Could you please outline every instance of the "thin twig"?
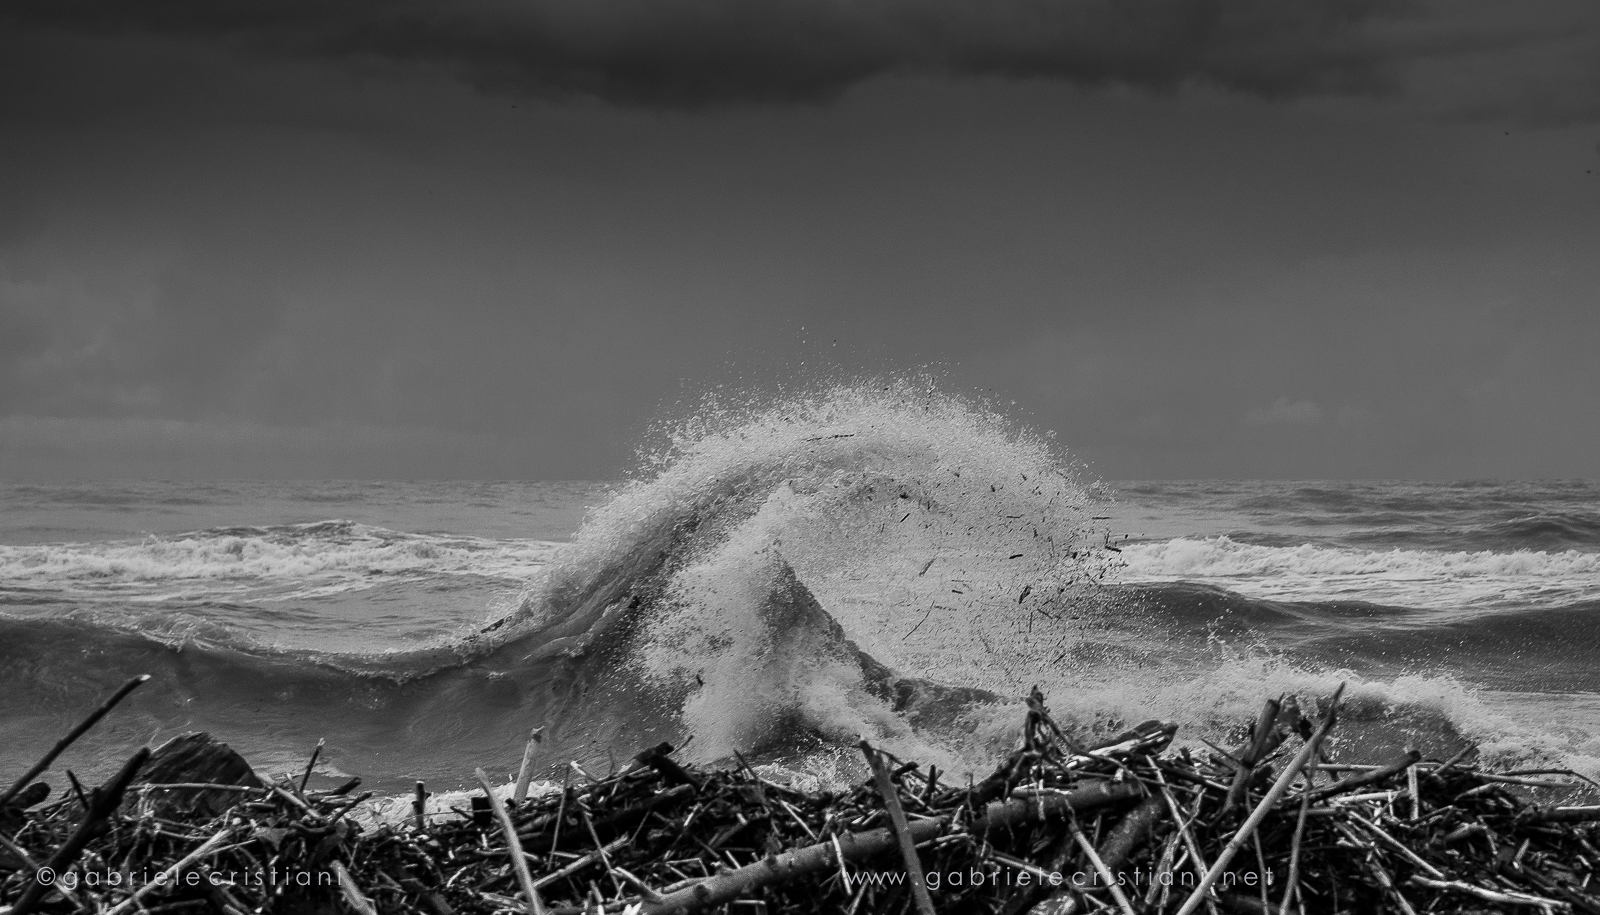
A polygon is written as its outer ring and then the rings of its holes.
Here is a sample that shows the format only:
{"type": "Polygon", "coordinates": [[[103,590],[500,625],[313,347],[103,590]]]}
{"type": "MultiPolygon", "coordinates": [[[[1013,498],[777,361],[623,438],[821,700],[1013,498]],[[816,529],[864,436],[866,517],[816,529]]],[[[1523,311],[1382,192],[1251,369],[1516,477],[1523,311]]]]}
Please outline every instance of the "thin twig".
{"type": "Polygon", "coordinates": [[[1474,896],[1484,901],[1515,905],[1533,906],[1562,911],[1571,911],[1571,903],[1524,894],[1495,891],[1458,881],[1440,881],[1414,874],[1410,879],[1414,883],[1438,890],[1447,890],[1474,896]]]}
{"type": "Polygon", "coordinates": [[[1130,902],[1118,885],[1115,878],[1083,833],[1077,822],[1076,815],[1068,818],[1068,825],[1073,838],[1097,872],[1101,879],[1105,881],[1110,892],[1124,915],[1134,915],[1130,902]]]}
{"type": "Polygon", "coordinates": [[[304,772],[298,784],[298,790],[301,795],[304,795],[309,779],[320,756],[325,746],[325,738],[319,738],[318,742],[312,754],[304,772]]]}
{"type": "Polygon", "coordinates": [[[1286,889],[1279,910],[1279,915],[1287,915],[1290,903],[1298,893],[1299,870],[1304,828],[1309,808],[1309,795],[1302,793],[1302,801],[1292,842],[1290,864],[1286,889]]]}

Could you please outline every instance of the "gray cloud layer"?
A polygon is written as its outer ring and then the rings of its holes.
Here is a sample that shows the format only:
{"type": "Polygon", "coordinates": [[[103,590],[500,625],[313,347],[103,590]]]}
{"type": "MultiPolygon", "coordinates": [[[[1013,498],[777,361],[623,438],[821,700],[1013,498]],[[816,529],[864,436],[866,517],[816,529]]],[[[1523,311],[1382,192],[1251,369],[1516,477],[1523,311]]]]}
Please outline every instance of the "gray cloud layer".
{"type": "Polygon", "coordinates": [[[1594,476],[1600,431],[1595,339],[1598,4],[1565,0],[1337,3],[1055,2],[624,0],[489,2],[238,0],[232,3],[0,2],[0,191],[0,475],[596,477],[621,469],[651,415],[706,387],[766,390],[797,364],[873,372],[933,362],[949,367],[951,387],[1010,395],[1109,476],[1594,476]],[[535,102],[470,91],[462,79],[503,92],[716,110],[683,112],[535,102]],[[1259,102],[1341,93],[1355,97],[1295,104],[1259,102]],[[844,93],[834,105],[728,104],[820,100],[844,93]]]}
{"type": "Polygon", "coordinates": [[[1328,93],[1385,93],[1407,88],[1433,63],[1522,55],[1531,74],[1560,83],[1557,107],[1579,112],[1595,109],[1595,14],[1583,5],[1544,3],[1532,29],[1496,21],[1493,7],[1455,2],[1436,11],[1415,0],[999,0],[747,0],[407,0],[403,2],[292,0],[125,2],[117,0],[13,0],[0,10],[0,23],[92,34],[150,33],[225,41],[275,55],[416,62],[442,66],[489,90],[552,95],[581,94],[624,103],[688,106],[719,103],[824,100],[872,76],[904,73],[1064,80],[1087,85],[1118,83],[1160,90],[1195,82],[1276,99],[1328,93]]]}

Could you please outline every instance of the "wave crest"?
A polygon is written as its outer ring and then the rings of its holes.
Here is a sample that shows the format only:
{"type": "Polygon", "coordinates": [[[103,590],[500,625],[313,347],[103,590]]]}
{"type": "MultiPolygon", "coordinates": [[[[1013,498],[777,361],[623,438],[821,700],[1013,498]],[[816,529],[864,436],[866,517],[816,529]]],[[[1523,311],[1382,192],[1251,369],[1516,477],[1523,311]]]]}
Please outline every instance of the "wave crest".
{"type": "Polygon", "coordinates": [[[1129,582],[1194,581],[1219,585],[1252,597],[1294,601],[1335,600],[1360,601],[1424,609],[1441,609],[1480,604],[1511,604],[1535,598],[1543,602],[1600,599],[1600,552],[1488,551],[1367,550],[1316,545],[1272,546],[1238,542],[1226,536],[1199,538],[1180,538],[1154,543],[1124,545],[1122,579],[1129,582]]]}

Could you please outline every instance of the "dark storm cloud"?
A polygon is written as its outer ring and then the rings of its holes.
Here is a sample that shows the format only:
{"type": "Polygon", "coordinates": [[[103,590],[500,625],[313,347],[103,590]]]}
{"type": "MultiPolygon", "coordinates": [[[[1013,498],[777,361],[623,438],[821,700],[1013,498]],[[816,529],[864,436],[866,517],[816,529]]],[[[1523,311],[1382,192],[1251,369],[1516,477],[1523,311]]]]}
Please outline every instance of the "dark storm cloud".
{"type": "Polygon", "coordinates": [[[1382,92],[1401,87],[1407,62],[1484,42],[1483,34],[1452,36],[1411,0],[867,0],[527,0],[507,2],[244,0],[230,4],[187,0],[129,3],[118,0],[26,0],[6,4],[0,22],[92,34],[147,33],[225,41],[271,54],[358,61],[375,59],[438,64],[488,90],[599,97],[625,103],[691,106],[726,102],[824,100],[865,79],[890,73],[1059,79],[1089,85],[1120,83],[1161,90],[1195,82],[1276,99],[1321,93],[1382,92]]]}

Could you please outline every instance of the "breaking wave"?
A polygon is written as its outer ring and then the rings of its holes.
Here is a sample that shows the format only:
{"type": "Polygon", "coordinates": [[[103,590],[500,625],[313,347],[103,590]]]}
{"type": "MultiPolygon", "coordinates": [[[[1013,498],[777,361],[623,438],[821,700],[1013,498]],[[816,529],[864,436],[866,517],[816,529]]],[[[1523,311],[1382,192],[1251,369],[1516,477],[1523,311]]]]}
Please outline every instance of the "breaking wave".
{"type": "MultiPolygon", "coordinates": [[[[456,778],[473,764],[514,767],[528,727],[545,725],[547,758],[604,767],[646,744],[689,739],[688,758],[713,762],[738,752],[849,776],[849,748],[859,735],[954,772],[984,767],[1015,731],[1021,695],[1037,683],[1069,726],[1098,734],[1150,716],[1178,721],[1185,737],[1219,739],[1253,717],[1263,697],[1289,691],[1309,698],[1351,681],[1343,741],[1354,755],[1403,742],[1446,753],[1470,739],[1503,758],[1551,760],[1595,768],[1600,750],[1580,729],[1521,714],[1512,703],[1435,666],[1477,623],[1421,617],[1512,592],[1600,597],[1600,570],[1592,553],[1375,551],[1329,546],[1268,547],[1223,537],[1113,546],[1096,513],[1107,497],[1049,438],[1023,429],[988,407],[907,380],[848,385],[737,410],[712,402],[662,436],[638,477],[614,489],[565,544],[407,534],[346,522],[214,530],[127,543],[3,548],[5,616],[0,616],[0,737],[26,755],[91,696],[138,672],[159,674],[119,715],[130,734],[207,728],[269,765],[329,736],[326,761],[393,789],[415,778],[456,778]],[[385,603],[463,599],[488,623],[463,633],[457,613],[380,651],[343,648],[342,633],[382,625],[385,603]],[[1420,633],[1399,656],[1386,656],[1382,626],[1420,633]],[[355,594],[361,613],[340,618],[329,594],[355,594]],[[233,588],[260,589],[232,611],[233,588]],[[82,595],[104,597],[92,614],[80,609],[82,595]],[[172,594],[194,597],[176,615],[172,594]]],[[[1493,627],[1517,625],[1487,613],[1482,664],[1494,666],[1493,627]]],[[[1588,606],[1574,603],[1555,628],[1588,618],[1588,606]]]]}

